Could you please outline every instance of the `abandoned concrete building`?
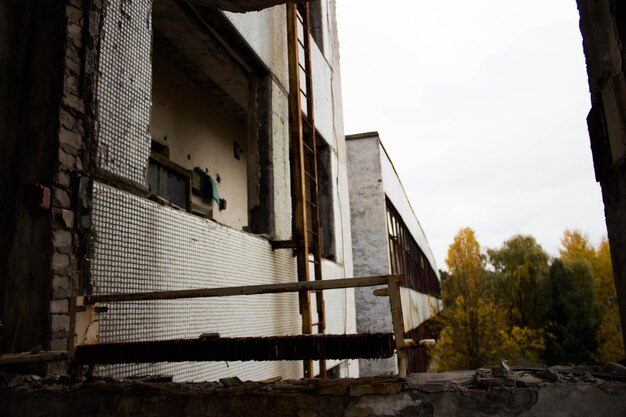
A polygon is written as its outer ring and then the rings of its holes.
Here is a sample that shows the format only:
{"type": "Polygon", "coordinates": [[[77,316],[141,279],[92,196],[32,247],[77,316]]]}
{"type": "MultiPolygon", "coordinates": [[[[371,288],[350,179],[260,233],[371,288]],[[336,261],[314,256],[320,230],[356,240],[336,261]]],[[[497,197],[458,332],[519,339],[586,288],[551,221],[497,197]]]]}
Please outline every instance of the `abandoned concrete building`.
{"type": "MultiPolygon", "coordinates": [[[[344,136],[335,1],[227,0],[0,0],[0,195],[7,196],[0,207],[0,291],[2,370],[22,374],[0,383],[0,415],[170,415],[347,416],[622,415],[626,407],[626,386],[569,369],[547,372],[547,380],[519,374],[498,377],[481,371],[453,375],[415,374],[405,378],[407,369],[420,371],[424,360],[405,348],[426,335],[424,324],[439,307],[439,276],[427,242],[376,134],[344,136]],[[78,367],[101,376],[151,375],[140,382],[101,379],[90,385],[57,375],[79,373],[78,367]],[[398,376],[348,380],[318,379],[272,383],[279,378],[358,375],[397,372],[398,376]],[[368,157],[379,174],[358,178],[349,160],[368,157]],[[370,234],[380,244],[376,270],[358,233],[370,234]],[[222,384],[160,384],[159,374],[183,381],[226,379],[222,384]],[[358,215],[374,215],[377,231],[359,228],[358,215]],[[414,267],[425,280],[400,282],[414,267]],[[43,380],[27,374],[56,375],[43,380]],[[372,363],[366,359],[397,357],[372,363]],[[238,379],[267,381],[243,384],[238,379]]],[[[626,329],[626,174],[624,170],[626,5],[614,0],[578,0],[593,103],[589,124],[597,176],[602,186],[622,320],[626,329]]]]}
{"type": "MultiPolygon", "coordinates": [[[[11,179],[2,188],[20,204],[4,208],[2,266],[3,353],[33,350],[68,351],[76,328],[72,295],[169,291],[297,282],[305,272],[327,279],[353,277],[348,198],[348,191],[334,2],[313,2],[307,19],[311,42],[304,38],[304,6],[299,6],[292,19],[296,66],[291,70],[287,9],[284,5],[244,14],[224,12],[201,2],[116,0],[99,2],[66,1],[36,4],[3,1],[2,26],[8,33],[2,44],[3,61],[14,81],[2,110],[2,124],[12,134],[4,136],[3,175],[11,179]],[[316,177],[299,185],[293,174],[294,146],[290,146],[290,117],[300,118],[306,149],[314,148],[314,165],[305,152],[304,174],[316,177]],[[314,208],[307,211],[309,245],[302,270],[297,259],[297,204],[310,204],[315,196],[320,221],[314,208]],[[311,196],[309,182],[319,182],[319,195],[311,196]],[[301,107],[293,117],[293,101],[301,107]],[[301,93],[290,99],[289,90],[301,93]]],[[[325,316],[301,326],[302,307],[297,293],[242,297],[133,301],[110,304],[88,326],[99,325],[98,340],[105,343],[198,337],[205,332],[223,336],[274,336],[307,333],[355,334],[354,289],[346,288],[326,292],[324,301],[307,292],[306,305],[322,305],[325,316]]],[[[232,376],[248,379],[303,377],[302,365],[294,361],[233,363],[219,362],[198,364],[192,362],[113,365],[96,369],[104,375],[167,374],[181,380],[203,380],[232,376]]],[[[327,363],[337,376],[357,376],[357,367],[344,360],[327,363]]]]}
{"type": "MultiPolygon", "coordinates": [[[[364,255],[353,260],[352,245],[370,237],[351,234],[350,213],[370,203],[358,198],[361,184],[355,183],[354,204],[349,204],[347,148],[343,132],[338,43],[333,1],[297,2],[268,7],[281,2],[241,2],[158,0],[84,2],[72,0],[48,4],[2,1],[4,41],[0,44],[7,87],[1,118],[7,152],[3,154],[3,190],[16,197],[3,210],[2,290],[3,364],[25,372],[74,373],[86,366],[99,376],[168,375],[179,381],[199,381],[233,377],[249,380],[322,376],[358,377],[360,357],[366,374],[426,370],[425,351],[406,360],[414,339],[426,335],[420,325],[440,308],[438,273],[427,242],[387,156],[371,170],[386,180],[377,197],[383,209],[367,214],[385,229],[378,237],[382,249],[378,269],[364,255]],[[357,313],[354,290],[368,299],[375,286],[388,288],[368,309],[362,300],[357,313]],[[357,328],[357,314],[385,324],[357,328]],[[360,266],[355,276],[353,262],[360,266]]],[[[353,139],[352,147],[372,148],[371,144],[353,139]]],[[[368,155],[378,159],[383,147],[368,155]]],[[[351,223],[358,231],[363,219],[351,223]]]]}
{"type": "MultiPolygon", "coordinates": [[[[408,338],[418,340],[434,338],[427,321],[441,310],[441,288],[439,274],[434,257],[422,228],[415,214],[396,171],[376,131],[346,136],[352,233],[352,245],[355,276],[366,276],[392,274],[405,274],[405,282],[401,289],[405,328],[408,338]],[[380,248],[390,248],[386,252],[380,248]]],[[[385,313],[389,310],[388,301],[384,298],[375,296],[368,288],[357,288],[356,293],[357,333],[389,332],[392,328],[391,317],[385,313]]],[[[360,377],[397,373],[397,362],[392,358],[378,360],[359,360],[360,377]]],[[[414,350],[409,353],[409,368],[411,372],[426,372],[428,365],[428,358],[425,350],[414,350]]]]}

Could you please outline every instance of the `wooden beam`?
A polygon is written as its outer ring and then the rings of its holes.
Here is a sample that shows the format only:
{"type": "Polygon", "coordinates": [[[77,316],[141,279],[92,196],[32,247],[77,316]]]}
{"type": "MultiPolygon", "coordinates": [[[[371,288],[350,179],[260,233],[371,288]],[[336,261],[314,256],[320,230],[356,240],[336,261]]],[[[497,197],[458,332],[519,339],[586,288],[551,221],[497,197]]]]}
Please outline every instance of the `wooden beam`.
{"type": "Polygon", "coordinates": [[[77,303],[88,304],[129,301],[166,300],[188,298],[199,298],[264,294],[327,290],[336,289],[364,287],[389,284],[393,282],[397,285],[403,278],[403,274],[389,275],[316,281],[309,281],[273,284],[199,289],[128,293],[123,294],[89,295],[78,298],[77,303]]]}
{"type": "Polygon", "coordinates": [[[399,281],[393,280],[388,280],[388,289],[390,304],[392,319],[392,323],[394,334],[398,364],[398,373],[401,378],[407,377],[408,363],[408,355],[405,348],[403,314],[402,310],[400,289],[399,285],[399,281]]]}

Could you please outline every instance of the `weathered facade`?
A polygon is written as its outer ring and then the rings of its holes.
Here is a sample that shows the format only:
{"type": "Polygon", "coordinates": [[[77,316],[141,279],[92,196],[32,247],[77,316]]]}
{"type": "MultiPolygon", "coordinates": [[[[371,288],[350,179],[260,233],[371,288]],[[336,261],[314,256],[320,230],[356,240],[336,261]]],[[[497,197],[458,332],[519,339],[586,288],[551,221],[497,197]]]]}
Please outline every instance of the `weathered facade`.
{"type": "Polygon", "coordinates": [[[587,66],[592,106],[587,120],[590,134],[596,179],[601,184],[609,240],[620,312],[622,334],[626,343],[626,253],[626,80],[626,4],[618,0],[578,0],[580,23],[587,66]]]}
{"type": "MultiPolygon", "coordinates": [[[[296,280],[296,264],[291,250],[272,250],[271,241],[292,238],[292,204],[289,150],[288,81],[285,9],[283,4],[254,13],[234,14],[207,6],[210,2],[150,1],[5,1],[0,1],[0,40],[2,91],[0,119],[4,149],[2,156],[2,195],[9,196],[2,208],[3,245],[0,257],[2,296],[2,353],[41,350],[67,351],[72,326],[70,310],[71,295],[183,289],[288,282],[296,280]]],[[[123,303],[110,307],[100,320],[100,341],[132,341],[162,338],[187,338],[214,331],[223,336],[264,336],[301,333],[297,295],[284,294],[259,297],[123,303]]],[[[348,193],[334,1],[320,1],[316,6],[312,54],[317,128],[326,170],[324,189],[327,213],[324,233],[329,245],[322,263],[325,278],[352,277],[352,259],[347,200],[337,197],[348,193]]],[[[203,380],[235,375],[248,380],[279,376],[297,378],[303,374],[299,362],[123,365],[98,369],[103,375],[170,374],[181,380],[203,380]]],[[[334,290],[326,296],[327,333],[355,333],[354,290],[334,290]]],[[[335,362],[341,375],[355,376],[356,369],[335,362]]],[[[221,2],[259,9],[263,2],[221,2]]]]}
{"type": "MultiPolygon", "coordinates": [[[[394,167],[376,131],[346,136],[350,185],[350,201],[354,271],[356,276],[364,276],[400,273],[405,275],[405,280],[401,288],[404,322],[407,337],[417,340],[433,337],[427,321],[441,309],[441,291],[439,273],[426,237],[418,221],[394,167]]],[[[356,289],[357,329],[358,333],[377,332],[388,332],[391,328],[391,321],[388,313],[389,303],[387,298],[375,296],[370,289],[356,289]]],[[[392,358],[383,360],[360,360],[360,375],[369,376],[397,373],[397,365],[392,358]]],[[[412,372],[423,372],[427,370],[428,359],[424,350],[415,350],[409,355],[409,367],[412,372]]]]}

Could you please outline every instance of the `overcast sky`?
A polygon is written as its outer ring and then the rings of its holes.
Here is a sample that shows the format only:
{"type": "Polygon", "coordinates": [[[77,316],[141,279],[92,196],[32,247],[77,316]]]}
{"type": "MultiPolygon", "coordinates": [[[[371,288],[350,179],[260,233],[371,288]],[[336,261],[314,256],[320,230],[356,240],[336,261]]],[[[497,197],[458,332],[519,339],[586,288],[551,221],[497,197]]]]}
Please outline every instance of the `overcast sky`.
{"type": "Polygon", "coordinates": [[[346,134],[378,131],[399,175],[436,258],[439,268],[444,269],[447,249],[457,231],[466,225],[474,229],[483,248],[497,247],[515,233],[532,234],[549,254],[557,255],[562,233],[567,228],[581,229],[595,245],[606,233],[600,187],[595,181],[585,119],[590,107],[585,65],[575,0],[449,0],[445,1],[427,0],[338,0],[337,5],[346,134]]]}

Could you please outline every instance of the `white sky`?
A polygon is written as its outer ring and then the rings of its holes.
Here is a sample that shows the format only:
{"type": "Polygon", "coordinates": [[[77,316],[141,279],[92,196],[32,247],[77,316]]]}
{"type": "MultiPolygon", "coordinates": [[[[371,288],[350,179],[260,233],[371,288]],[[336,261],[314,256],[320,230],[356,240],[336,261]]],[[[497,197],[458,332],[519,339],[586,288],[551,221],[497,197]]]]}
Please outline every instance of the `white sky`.
{"type": "Polygon", "coordinates": [[[586,123],[590,102],[575,0],[451,0],[443,1],[408,0],[402,1],[338,0],[337,4],[346,135],[377,130],[399,174],[417,216],[428,238],[439,268],[444,269],[447,249],[457,231],[466,225],[474,229],[483,248],[496,247],[516,233],[532,234],[551,255],[557,255],[562,233],[567,228],[581,229],[595,245],[606,232],[600,188],[595,181],[586,123]]]}

